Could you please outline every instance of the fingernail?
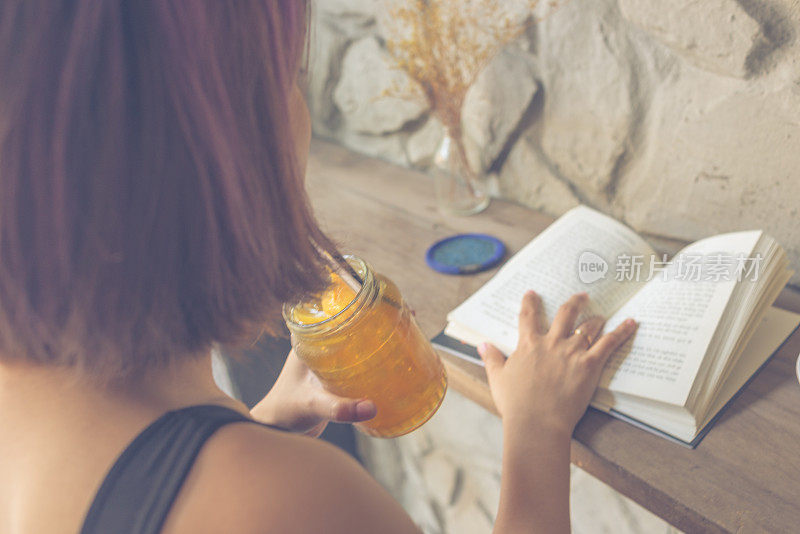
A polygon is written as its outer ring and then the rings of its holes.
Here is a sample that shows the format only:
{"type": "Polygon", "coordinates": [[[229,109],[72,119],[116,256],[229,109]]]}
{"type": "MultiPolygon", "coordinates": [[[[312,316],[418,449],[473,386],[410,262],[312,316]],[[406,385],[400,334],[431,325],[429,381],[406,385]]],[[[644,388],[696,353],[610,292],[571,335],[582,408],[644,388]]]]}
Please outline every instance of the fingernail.
{"type": "Polygon", "coordinates": [[[478,353],[481,357],[485,356],[485,354],[488,349],[488,344],[484,342],[482,344],[481,342],[477,348],[478,353]]]}
{"type": "Polygon", "coordinates": [[[634,319],[630,318],[629,318],[624,321],[626,329],[627,328],[631,328],[635,327],[637,323],[636,322],[634,319]]]}
{"type": "Polygon", "coordinates": [[[356,416],[359,421],[362,421],[373,418],[377,412],[375,404],[369,400],[364,400],[356,403],[356,416]]]}

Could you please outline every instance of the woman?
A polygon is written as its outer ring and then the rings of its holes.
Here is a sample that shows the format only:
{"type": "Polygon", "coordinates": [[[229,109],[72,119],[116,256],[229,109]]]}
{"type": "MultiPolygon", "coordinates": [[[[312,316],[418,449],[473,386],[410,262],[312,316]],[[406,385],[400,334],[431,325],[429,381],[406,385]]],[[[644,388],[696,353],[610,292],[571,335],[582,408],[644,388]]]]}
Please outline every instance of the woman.
{"type": "MultiPolygon", "coordinates": [[[[325,254],[336,249],[318,229],[307,206],[301,180],[310,137],[308,113],[296,83],[304,42],[305,12],[298,1],[184,1],[0,0],[0,428],[0,533],[91,532],[201,533],[206,532],[413,532],[417,529],[397,503],[349,457],[323,442],[276,428],[316,432],[329,420],[358,421],[374,417],[375,407],[368,399],[340,399],[321,391],[292,354],[276,386],[252,412],[219,391],[212,378],[209,352],[213,343],[248,339],[265,325],[279,325],[279,303],[323,285],[325,254]]],[[[561,307],[549,331],[543,331],[542,305],[532,291],[522,301],[519,347],[508,361],[492,346],[481,347],[494,399],[504,422],[503,480],[496,532],[568,531],[569,451],[571,432],[587,406],[606,358],[635,329],[632,321],[592,343],[603,325],[599,317],[581,325],[583,334],[573,334],[574,323],[588,297],[577,294],[561,307]]]]}

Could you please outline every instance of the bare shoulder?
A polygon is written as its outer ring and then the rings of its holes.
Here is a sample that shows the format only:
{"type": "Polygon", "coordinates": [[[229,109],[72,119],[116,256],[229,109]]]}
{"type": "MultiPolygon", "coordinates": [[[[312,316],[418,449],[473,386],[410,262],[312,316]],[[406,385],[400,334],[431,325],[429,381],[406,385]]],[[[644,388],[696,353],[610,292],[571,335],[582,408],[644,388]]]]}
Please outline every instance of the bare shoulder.
{"type": "Polygon", "coordinates": [[[269,429],[252,424],[232,424],[218,431],[207,443],[200,454],[175,503],[163,531],[167,534],[214,532],[307,532],[346,533],[361,532],[409,533],[419,531],[399,504],[350,456],[328,443],[307,437],[269,429]]]}

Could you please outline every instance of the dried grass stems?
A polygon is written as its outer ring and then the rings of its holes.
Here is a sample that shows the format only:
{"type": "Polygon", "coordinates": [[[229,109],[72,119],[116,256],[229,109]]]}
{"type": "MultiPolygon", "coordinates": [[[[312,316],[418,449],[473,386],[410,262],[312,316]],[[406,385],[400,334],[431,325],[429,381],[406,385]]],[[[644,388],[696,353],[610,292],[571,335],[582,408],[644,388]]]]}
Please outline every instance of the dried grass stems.
{"type": "Polygon", "coordinates": [[[524,0],[513,2],[506,0],[387,0],[389,8],[387,48],[395,59],[397,67],[405,71],[419,87],[401,89],[397,92],[409,97],[424,95],[433,113],[447,129],[452,139],[461,146],[461,111],[468,90],[482,70],[504,46],[522,34],[534,20],[533,13],[539,0],[524,0]]]}

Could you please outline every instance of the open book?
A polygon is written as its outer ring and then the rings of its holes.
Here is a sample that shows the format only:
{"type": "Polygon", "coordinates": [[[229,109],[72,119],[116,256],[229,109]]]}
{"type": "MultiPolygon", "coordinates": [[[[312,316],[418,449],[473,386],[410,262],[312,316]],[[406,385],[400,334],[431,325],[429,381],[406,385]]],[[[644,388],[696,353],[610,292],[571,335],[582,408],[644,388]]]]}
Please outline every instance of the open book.
{"type": "Polygon", "coordinates": [[[763,231],[746,231],[719,235],[697,241],[667,260],[628,227],[588,207],[579,206],[566,213],[517,253],[487,283],[449,314],[447,328],[432,341],[437,348],[479,363],[474,347],[487,340],[510,356],[517,344],[517,320],[523,293],[531,288],[541,296],[548,322],[552,320],[559,305],[576,292],[587,291],[591,301],[575,325],[596,314],[608,318],[603,331],[610,331],[629,316],[640,324],[635,335],[609,358],[591,406],[690,446],[697,445],[709,423],[800,323],[800,315],[770,307],[792,274],[784,250],[763,231]]]}

